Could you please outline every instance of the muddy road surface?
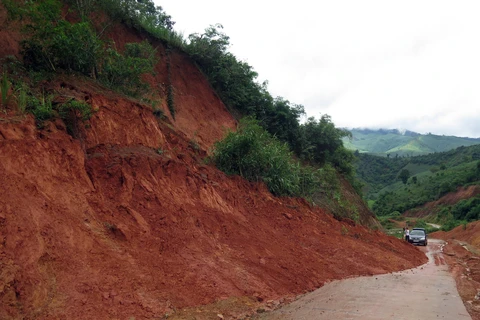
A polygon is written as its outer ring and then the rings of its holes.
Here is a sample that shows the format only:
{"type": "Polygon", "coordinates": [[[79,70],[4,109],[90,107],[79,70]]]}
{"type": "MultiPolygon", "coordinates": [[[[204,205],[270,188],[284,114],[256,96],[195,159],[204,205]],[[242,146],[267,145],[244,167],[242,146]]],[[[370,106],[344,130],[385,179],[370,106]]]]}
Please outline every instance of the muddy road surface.
{"type": "Polygon", "coordinates": [[[428,263],[417,268],[395,273],[375,276],[355,278],[332,282],[284,307],[267,314],[263,314],[259,319],[353,319],[378,320],[391,319],[436,319],[467,320],[471,318],[458,294],[455,282],[448,269],[441,251],[443,241],[431,239],[427,247],[419,247],[425,251],[429,259],[428,263]]]}

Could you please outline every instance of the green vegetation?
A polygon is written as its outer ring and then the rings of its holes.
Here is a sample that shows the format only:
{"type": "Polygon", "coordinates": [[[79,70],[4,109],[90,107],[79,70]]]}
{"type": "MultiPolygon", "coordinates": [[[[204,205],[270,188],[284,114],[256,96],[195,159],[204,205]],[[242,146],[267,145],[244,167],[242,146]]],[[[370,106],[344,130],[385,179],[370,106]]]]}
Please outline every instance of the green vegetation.
{"type": "Polygon", "coordinates": [[[51,94],[46,94],[42,92],[39,96],[31,95],[26,95],[26,110],[32,113],[36,119],[39,127],[43,127],[45,121],[58,117],[63,120],[67,127],[68,133],[75,137],[79,136],[79,131],[78,124],[89,120],[92,114],[91,106],[82,101],[71,100],[65,103],[57,104],[53,104],[54,96],[51,94]]]}
{"type": "MultiPolygon", "coordinates": [[[[388,158],[356,153],[357,161],[356,165],[359,178],[367,184],[366,195],[369,205],[377,215],[382,223],[388,227],[388,221],[397,220],[391,213],[412,210],[428,202],[437,200],[441,197],[460,188],[475,184],[480,184],[480,144],[468,147],[462,147],[445,152],[406,158],[388,158]]],[[[479,213],[478,198],[463,200],[452,206],[438,206],[427,218],[429,222],[440,224],[445,231],[463,223],[480,219],[479,213]]]]}
{"type": "MultiPolygon", "coordinates": [[[[121,6],[119,1],[69,1],[81,18],[80,22],[72,23],[65,21],[61,13],[63,3],[59,0],[29,1],[18,1],[2,0],[9,13],[9,19],[22,19],[26,21],[24,29],[25,39],[22,44],[23,63],[10,59],[5,61],[1,87],[2,105],[6,106],[15,93],[17,107],[20,112],[31,112],[35,117],[39,127],[43,127],[45,121],[58,117],[65,122],[68,132],[76,138],[79,134],[78,124],[89,119],[91,115],[91,108],[87,103],[70,99],[64,103],[55,103],[56,93],[45,91],[37,79],[48,79],[58,72],[71,73],[96,79],[108,87],[119,91],[131,96],[138,97],[147,91],[148,86],[142,79],[143,74],[152,73],[157,60],[155,49],[147,42],[125,44],[124,51],[121,53],[115,49],[113,44],[102,39],[88,16],[95,8],[116,5],[121,6]],[[7,72],[12,77],[10,81],[7,77],[7,72]]],[[[142,17],[143,21],[150,21],[151,17],[142,17]]],[[[161,21],[171,25],[166,19],[161,21]]],[[[134,13],[141,15],[141,11],[134,13]]]]}
{"type": "Polygon", "coordinates": [[[402,169],[398,177],[400,178],[404,185],[405,184],[406,184],[410,176],[410,173],[408,169],[402,169]]]}
{"type": "Polygon", "coordinates": [[[170,15],[166,14],[161,6],[156,6],[152,0],[90,0],[90,7],[95,9],[107,13],[114,22],[120,22],[147,34],[164,42],[170,46],[176,48],[183,49],[186,45],[182,35],[172,30],[175,24],[170,15]]]}
{"type": "Polygon", "coordinates": [[[397,158],[389,158],[370,155],[356,152],[355,156],[357,160],[354,164],[356,173],[359,180],[361,180],[365,185],[364,191],[368,200],[372,200],[376,198],[377,193],[384,188],[396,182],[399,173],[408,163],[408,159],[396,157],[397,158]]]}
{"type": "Polygon", "coordinates": [[[186,50],[206,76],[213,87],[230,110],[239,117],[250,117],[256,119],[256,125],[262,127],[266,132],[261,133],[254,130],[256,135],[250,136],[244,126],[238,129],[245,135],[241,137],[231,134],[221,143],[217,145],[216,163],[221,169],[230,174],[239,174],[251,180],[264,180],[273,193],[284,195],[313,195],[312,183],[318,183],[322,190],[322,183],[317,174],[321,172],[338,184],[336,175],[333,179],[330,175],[330,168],[334,168],[344,175],[356,188],[360,193],[360,185],[354,178],[353,162],[354,158],[352,152],[344,148],[342,138],[349,136],[349,132],[335,127],[328,115],[324,115],[318,120],[312,117],[305,124],[300,124],[300,117],[305,114],[303,106],[294,104],[281,97],[273,98],[267,90],[267,83],[256,83],[257,73],[247,63],[240,61],[228,51],[229,37],[223,33],[221,24],[208,27],[203,34],[191,34],[186,50]],[[274,137],[286,145],[255,141],[262,147],[253,147],[254,138],[263,140],[267,132],[269,137],[274,137]],[[253,160],[245,149],[247,145],[249,150],[257,150],[259,159],[253,160]],[[283,161],[269,167],[264,161],[269,155],[276,161],[283,161]],[[320,170],[300,165],[297,161],[287,160],[293,157],[320,170]],[[259,151],[268,147],[271,151],[259,151]],[[280,153],[274,153],[273,148],[280,153]],[[292,154],[286,155],[291,150],[292,154]]]}
{"type": "Polygon", "coordinates": [[[260,84],[256,82],[257,74],[247,63],[240,61],[228,51],[229,44],[229,37],[223,33],[221,24],[207,28],[203,34],[193,34],[189,36],[190,42],[186,48],[188,53],[207,77],[212,86],[233,114],[240,116],[250,116],[256,118],[261,126],[280,140],[288,143],[291,149],[299,156],[305,150],[299,123],[300,116],[304,114],[303,106],[292,104],[287,100],[280,97],[274,98],[268,93],[266,83],[260,84]]]}
{"type": "Polygon", "coordinates": [[[156,52],[148,42],[145,41],[140,43],[130,43],[126,44],[124,53],[122,54],[110,47],[105,51],[105,58],[100,75],[100,80],[111,89],[119,88],[125,94],[136,97],[143,93],[148,89],[148,85],[141,80],[142,74],[152,73],[155,65],[157,61],[156,56],[156,52]]]}
{"type": "Polygon", "coordinates": [[[473,183],[479,183],[480,176],[476,169],[476,162],[471,162],[465,164],[449,168],[441,172],[433,173],[426,172],[417,176],[417,183],[409,183],[406,185],[399,183],[393,184],[386,190],[380,193],[373,206],[374,211],[378,216],[387,215],[394,211],[404,212],[407,210],[412,209],[427,202],[436,200],[449,192],[455,191],[457,187],[473,183]]]}
{"type": "Polygon", "coordinates": [[[10,91],[11,89],[11,85],[10,81],[9,81],[6,73],[5,72],[2,74],[2,78],[0,84],[1,105],[5,108],[7,107],[10,102],[12,98],[12,95],[10,91]]]}
{"type": "Polygon", "coordinates": [[[80,124],[90,119],[92,112],[91,106],[82,101],[71,100],[63,104],[60,104],[57,108],[59,116],[63,120],[67,127],[67,130],[69,134],[76,138],[80,136],[79,122],[80,124]]]}
{"type": "Polygon", "coordinates": [[[351,135],[348,131],[336,128],[328,115],[323,115],[319,121],[312,117],[308,119],[306,123],[300,127],[301,136],[304,139],[301,154],[302,158],[307,159],[321,165],[328,163],[332,163],[339,171],[348,175],[353,172],[353,167],[352,163],[354,159],[353,153],[347,150],[343,147],[342,138],[351,135]]]}
{"type": "Polygon", "coordinates": [[[450,136],[442,136],[430,134],[421,134],[409,131],[403,132],[396,130],[388,130],[382,129],[378,130],[360,129],[353,129],[352,132],[353,139],[344,139],[345,146],[350,150],[357,150],[361,153],[366,153],[385,156],[396,157],[409,157],[438,152],[444,152],[462,146],[470,146],[480,143],[480,139],[465,138],[450,136]]]}
{"type": "MultiPolygon", "coordinates": [[[[117,1],[71,1],[73,7],[77,9],[82,21],[75,23],[66,22],[61,14],[62,2],[58,0],[30,1],[19,1],[15,3],[8,0],[2,0],[9,10],[11,18],[25,18],[29,21],[25,25],[24,31],[27,39],[22,42],[22,52],[24,64],[27,70],[45,73],[62,71],[63,72],[80,74],[97,79],[109,87],[116,89],[130,96],[138,96],[148,88],[147,84],[142,81],[142,74],[152,73],[156,60],[156,52],[148,42],[126,44],[123,53],[118,52],[113,45],[101,39],[93,24],[85,14],[100,5],[104,8],[109,8],[112,15],[117,14],[121,6],[123,10],[133,1],[124,1],[125,8],[117,1]],[[115,3],[120,7],[115,10],[111,6],[115,3]]],[[[147,23],[152,17],[142,15],[142,11],[138,11],[138,18],[147,23]]],[[[135,8],[143,8],[139,3],[135,8]]]]}
{"type": "Polygon", "coordinates": [[[461,200],[451,208],[451,212],[455,220],[462,220],[471,221],[480,220],[480,197],[477,196],[469,199],[461,200]]]}
{"type": "MultiPolygon", "coordinates": [[[[375,200],[379,193],[393,190],[400,189],[400,185],[396,185],[397,177],[400,178],[400,173],[404,170],[408,170],[410,177],[406,184],[415,184],[425,182],[425,177],[432,176],[434,177],[437,172],[440,175],[449,175],[446,169],[470,162],[480,160],[480,145],[474,145],[469,147],[460,147],[450,151],[406,158],[396,157],[380,157],[356,152],[355,156],[357,160],[354,164],[358,179],[366,185],[364,191],[368,200],[375,200]]],[[[469,175],[466,179],[466,183],[470,183],[479,179],[475,176],[475,172],[471,170],[469,175]]]]}
{"type": "MultiPolygon", "coordinates": [[[[228,51],[230,45],[228,36],[223,33],[221,25],[210,26],[203,34],[191,34],[186,42],[182,35],[174,32],[172,18],[150,0],[52,0],[30,1],[1,0],[9,12],[9,18],[23,20],[25,25],[25,39],[22,43],[23,63],[19,63],[18,74],[11,70],[9,74],[16,77],[12,81],[18,93],[18,108],[34,115],[40,128],[47,121],[54,118],[62,118],[71,136],[78,137],[81,132],[78,125],[91,117],[91,107],[85,102],[57,96],[53,89],[47,90],[42,84],[51,80],[58,74],[71,74],[98,82],[109,88],[144,101],[153,101],[145,95],[149,88],[144,76],[153,73],[158,54],[149,41],[125,44],[122,50],[117,49],[116,44],[105,38],[106,30],[115,23],[123,23],[141,32],[149,40],[160,39],[165,45],[168,82],[164,85],[167,105],[173,120],[176,114],[175,89],[171,80],[171,55],[179,49],[189,55],[208,79],[212,87],[235,117],[241,119],[237,133],[231,132],[224,139],[216,144],[212,159],[219,168],[229,174],[238,174],[252,181],[264,181],[274,195],[301,196],[311,200],[323,197],[336,201],[343,211],[352,212],[353,219],[358,219],[358,211],[352,203],[342,197],[340,190],[340,174],[349,180],[359,192],[360,184],[356,183],[353,165],[354,154],[343,146],[342,139],[350,135],[348,131],[336,128],[328,115],[322,115],[320,119],[310,118],[302,124],[299,119],[305,115],[304,108],[281,97],[274,97],[267,91],[267,83],[257,83],[257,74],[250,65],[238,59],[228,51]],[[107,19],[101,13],[107,13],[107,19]]],[[[164,117],[163,112],[152,105],[153,113],[160,118],[164,117]]],[[[191,140],[191,149],[198,150],[198,142],[191,140]]]]}
{"type": "Polygon", "coordinates": [[[324,184],[321,180],[325,173],[308,166],[302,167],[298,162],[293,160],[291,152],[286,144],[274,138],[259,125],[257,120],[250,118],[244,118],[240,122],[237,132],[230,132],[223,140],[216,143],[212,159],[217,167],[228,174],[237,174],[251,181],[264,181],[271,192],[277,195],[302,196],[309,197],[324,184]]]}
{"type": "Polygon", "coordinates": [[[28,97],[27,104],[27,111],[30,111],[35,117],[39,126],[42,127],[44,122],[51,119],[55,116],[53,108],[52,99],[53,101],[53,95],[46,95],[42,92],[39,98],[33,95],[28,97]]]}
{"type": "Polygon", "coordinates": [[[171,51],[172,50],[168,49],[166,50],[167,56],[167,63],[168,83],[169,83],[167,89],[167,105],[171,115],[174,120],[175,120],[176,111],[175,104],[175,97],[174,88],[172,84],[171,65],[171,51]]]}
{"type": "Polygon", "coordinates": [[[42,21],[39,18],[35,24],[28,25],[28,31],[32,37],[22,42],[24,62],[26,66],[32,69],[56,72],[58,68],[70,72],[77,72],[86,75],[93,75],[96,71],[100,63],[102,47],[102,43],[88,22],[83,22],[72,24],[60,18],[60,13],[56,12],[56,21],[42,21]]]}

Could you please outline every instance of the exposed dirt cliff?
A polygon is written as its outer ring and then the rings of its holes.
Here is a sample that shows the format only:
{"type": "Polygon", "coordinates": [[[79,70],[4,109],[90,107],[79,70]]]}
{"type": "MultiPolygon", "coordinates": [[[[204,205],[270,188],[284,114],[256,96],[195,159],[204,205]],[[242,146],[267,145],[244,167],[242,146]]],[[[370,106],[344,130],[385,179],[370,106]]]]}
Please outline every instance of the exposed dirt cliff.
{"type": "MultiPolygon", "coordinates": [[[[182,53],[174,52],[169,55],[171,76],[167,76],[166,51],[158,44],[160,61],[150,82],[161,98],[168,80],[175,87],[176,115],[174,121],[163,100],[161,107],[169,119],[157,120],[150,107],[111,92],[92,82],[72,76],[64,76],[43,85],[60,96],[81,97],[96,111],[85,128],[80,128],[73,139],[60,120],[48,122],[44,128],[38,129],[31,115],[20,115],[11,109],[0,117],[0,319],[144,319],[159,318],[185,307],[207,304],[233,297],[248,306],[250,312],[270,300],[281,300],[316,288],[329,280],[360,275],[383,273],[413,267],[426,261],[426,257],[418,250],[404,242],[347,221],[339,222],[324,210],[299,199],[273,197],[262,184],[253,184],[236,177],[229,177],[202,161],[208,150],[229,129],[234,129],[236,123],[197,68],[182,53]]],[[[116,42],[140,40],[140,36],[119,26],[112,34],[116,42]]],[[[14,35],[0,38],[1,53],[18,54],[14,35]]],[[[233,318],[236,313],[233,308],[224,315],[233,318]]]]}

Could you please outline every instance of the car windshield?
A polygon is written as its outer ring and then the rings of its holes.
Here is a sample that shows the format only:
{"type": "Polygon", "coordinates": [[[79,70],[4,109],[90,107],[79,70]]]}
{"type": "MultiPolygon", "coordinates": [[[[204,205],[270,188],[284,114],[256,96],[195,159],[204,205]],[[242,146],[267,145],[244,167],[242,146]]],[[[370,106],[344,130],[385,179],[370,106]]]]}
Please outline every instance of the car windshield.
{"type": "Polygon", "coordinates": [[[424,231],[420,230],[412,230],[410,234],[411,235],[419,235],[423,236],[425,235],[424,231]]]}

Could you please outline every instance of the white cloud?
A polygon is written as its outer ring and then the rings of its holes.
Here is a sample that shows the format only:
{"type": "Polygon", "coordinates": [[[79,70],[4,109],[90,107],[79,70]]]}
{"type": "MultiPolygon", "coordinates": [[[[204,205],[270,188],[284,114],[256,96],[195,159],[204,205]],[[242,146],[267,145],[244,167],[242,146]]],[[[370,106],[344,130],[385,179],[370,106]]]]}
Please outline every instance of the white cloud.
{"type": "Polygon", "coordinates": [[[231,50],[237,57],[248,62],[259,74],[259,81],[268,80],[271,93],[304,105],[308,115],[317,117],[322,113],[329,113],[337,126],[362,127],[406,128],[414,131],[463,136],[480,137],[480,75],[480,20],[476,15],[480,6],[476,1],[413,1],[409,0],[399,1],[382,0],[376,1],[317,1],[299,0],[294,2],[278,1],[253,1],[231,2],[214,0],[196,1],[168,1],[156,1],[177,21],[176,30],[186,33],[201,32],[210,24],[222,23],[233,44],[231,50]]]}

